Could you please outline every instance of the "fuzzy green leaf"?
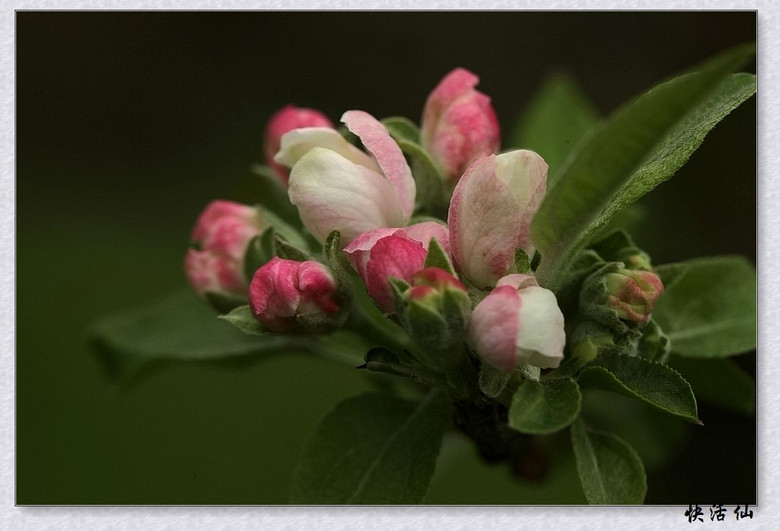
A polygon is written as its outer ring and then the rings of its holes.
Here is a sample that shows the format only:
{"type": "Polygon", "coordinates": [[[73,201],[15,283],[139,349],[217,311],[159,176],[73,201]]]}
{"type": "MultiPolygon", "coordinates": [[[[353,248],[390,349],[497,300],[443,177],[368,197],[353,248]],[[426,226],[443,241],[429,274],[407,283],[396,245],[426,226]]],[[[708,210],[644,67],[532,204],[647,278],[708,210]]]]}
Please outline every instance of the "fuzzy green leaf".
{"type": "Polygon", "coordinates": [[[298,342],[289,336],[268,335],[261,338],[246,335],[226,322],[222,322],[206,304],[189,291],[184,291],[124,312],[101,319],[94,326],[91,332],[92,340],[109,374],[114,377],[129,377],[150,362],[169,361],[209,361],[299,348],[298,342]]]}
{"type": "Polygon", "coordinates": [[[671,353],[671,345],[668,337],[657,323],[651,318],[645,328],[642,336],[637,345],[636,355],[645,359],[661,363],[666,363],[671,353]]]}
{"type": "Polygon", "coordinates": [[[249,305],[244,305],[233,309],[228,314],[219,316],[219,318],[228,322],[246,334],[251,335],[262,335],[267,334],[252,314],[249,305]]]}
{"type": "Polygon", "coordinates": [[[491,398],[497,398],[503,391],[511,378],[512,374],[495,368],[484,362],[480,365],[478,380],[478,385],[482,393],[491,398]]]}
{"type": "Polygon", "coordinates": [[[548,183],[552,184],[567,158],[598,120],[598,116],[596,111],[573,80],[561,73],[550,77],[532,99],[511,136],[510,145],[517,148],[530,149],[540,154],[548,164],[548,183]]]}
{"type": "Polygon", "coordinates": [[[742,46],[720,55],[687,73],[657,86],[619,110],[602,126],[590,135],[563,170],[561,176],[548,191],[532,223],[532,236],[543,257],[537,273],[540,284],[554,291],[558,288],[566,271],[578,253],[621,208],[630,204],[672,176],[698,147],[711,129],[730,112],[755,92],[755,76],[748,74],[730,74],[754,54],[755,46],[742,46]]]}
{"type": "Polygon", "coordinates": [[[729,356],[750,351],[756,348],[756,274],[753,265],[743,257],[726,256],[691,260],[678,264],[659,266],[657,270],[665,285],[665,292],[654,308],[653,317],[669,337],[672,353],[683,356],[708,358],[729,356]]]}
{"type": "Polygon", "coordinates": [[[698,419],[696,401],[690,386],[681,375],[666,365],[631,356],[608,354],[602,354],[579,373],[578,382],[582,388],[597,388],[616,392],[642,401],[665,412],[695,423],[701,423],[698,419]]]}
{"type": "Polygon", "coordinates": [[[370,393],[342,401],[320,421],[305,446],[302,458],[293,476],[290,502],[294,504],[415,504],[424,501],[434,471],[440,446],[445,416],[435,409],[435,394],[430,394],[420,402],[412,402],[390,395],[370,393]]]}
{"type": "Polygon", "coordinates": [[[429,247],[425,262],[424,267],[437,267],[446,271],[457,278],[457,276],[453,266],[446,252],[442,247],[436,238],[432,238],[429,243],[429,247]]]}
{"type": "Polygon", "coordinates": [[[269,261],[276,255],[275,242],[275,231],[273,227],[267,227],[261,234],[257,235],[250,240],[247,246],[244,256],[244,271],[245,277],[250,283],[257,270],[269,261]]]}
{"type": "Polygon", "coordinates": [[[274,246],[276,254],[279,258],[300,261],[310,260],[310,257],[307,252],[290,243],[284,238],[277,233],[274,238],[274,246]]]}
{"type": "Polygon", "coordinates": [[[511,427],[519,432],[533,434],[543,434],[555,432],[566,427],[576,419],[580,411],[582,396],[576,382],[570,378],[558,378],[541,381],[529,380],[523,380],[518,387],[514,395],[510,406],[508,423],[511,427]]]}
{"type": "Polygon", "coordinates": [[[388,127],[389,131],[404,154],[410,158],[412,173],[416,183],[416,190],[418,206],[425,212],[431,215],[442,219],[446,218],[448,203],[448,194],[446,190],[444,178],[440,169],[429,153],[417,142],[409,139],[408,129],[401,130],[388,127]]]}
{"type": "Polygon", "coordinates": [[[334,229],[327,237],[323,250],[327,262],[334,274],[346,296],[351,298],[353,295],[352,282],[351,277],[352,267],[343,252],[340,237],[340,232],[334,229]]]}
{"type": "Polygon", "coordinates": [[[650,257],[634,243],[631,237],[623,229],[617,229],[606,234],[588,247],[594,251],[604,260],[608,262],[623,262],[627,269],[638,269],[651,270],[650,257]]]}
{"type": "Polygon", "coordinates": [[[573,424],[571,431],[571,439],[576,461],[577,469],[585,496],[590,504],[606,505],[625,504],[643,504],[647,488],[646,474],[642,461],[634,449],[623,440],[614,435],[589,429],[581,419],[573,424]]]}

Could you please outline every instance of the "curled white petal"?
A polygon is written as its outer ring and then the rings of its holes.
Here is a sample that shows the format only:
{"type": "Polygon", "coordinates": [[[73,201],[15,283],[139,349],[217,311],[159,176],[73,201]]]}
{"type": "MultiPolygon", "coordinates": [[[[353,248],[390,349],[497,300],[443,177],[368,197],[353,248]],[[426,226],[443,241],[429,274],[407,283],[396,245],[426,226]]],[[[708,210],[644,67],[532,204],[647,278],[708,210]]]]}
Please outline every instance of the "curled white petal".
{"type": "Polygon", "coordinates": [[[379,166],[373,158],[348,142],[336,129],[322,127],[310,127],[291,130],[281,137],[281,146],[279,151],[274,157],[274,161],[291,169],[301,158],[315,147],[321,147],[334,151],[354,163],[376,171],[380,172],[379,166]]]}
{"type": "Polygon", "coordinates": [[[555,296],[551,291],[537,286],[530,286],[519,290],[521,301],[517,317],[518,323],[518,332],[516,337],[517,363],[528,363],[539,368],[553,368],[558,367],[563,357],[563,349],[565,344],[564,317],[558,306],[555,296]]]}
{"type": "Polygon", "coordinates": [[[384,176],[356,163],[329,149],[314,147],[292,167],[288,191],[291,202],[297,206],[304,225],[319,241],[324,242],[330,232],[335,229],[339,229],[343,243],[348,243],[363,232],[382,227],[397,227],[405,224],[405,217],[399,205],[392,185],[384,176]]]}

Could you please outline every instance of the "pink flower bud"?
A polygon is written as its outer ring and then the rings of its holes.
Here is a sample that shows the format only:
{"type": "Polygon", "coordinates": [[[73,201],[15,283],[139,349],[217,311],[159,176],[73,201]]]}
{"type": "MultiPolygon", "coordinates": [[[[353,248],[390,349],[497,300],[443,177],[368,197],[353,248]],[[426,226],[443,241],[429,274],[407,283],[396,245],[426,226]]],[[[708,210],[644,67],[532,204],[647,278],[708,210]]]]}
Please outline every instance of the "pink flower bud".
{"type": "Polygon", "coordinates": [[[275,257],[256,271],[249,287],[249,298],[251,311],[257,320],[268,329],[276,331],[286,331],[302,328],[320,329],[333,322],[341,309],[340,305],[338,285],[330,270],[323,264],[313,261],[300,262],[275,257]]]}
{"type": "Polygon", "coordinates": [[[224,256],[207,251],[198,251],[190,248],[185,255],[185,270],[190,284],[194,292],[201,296],[207,291],[218,292],[226,292],[239,294],[245,292],[246,284],[242,273],[236,266],[235,261],[224,256]]]}
{"type": "Polygon", "coordinates": [[[411,282],[412,276],[423,268],[427,254],[423,244],[407,236],[403,229],[377,229],[360,235],[344,248],[345,255],[365,283],[369,294],[384,312],[391,313],[394,309],[392,290],[388,280],[389,277],[411,282]]]}
{"type": "Polygon", "coordinates": [[[426,102],[422,120],[421,137],[422,143],[438,163],[449,181],[454,183],[473,160],[480,157],[496,153],[500,144],[500,136],[499,125],[489,97],[473,88],[480,82],[477,76],[462,68],[457,68],[445,76],[439,84],[431,93],[426,102]]]}
{"type": "Polygon", "coordinates": [[[643,323],[648,321],[654,305],[665,290],[662,281],[655,273],[648,271],[623,269],[615,273],[609,273],[605,275],[606,286],[609,296],[608,300],[611,307],[616,311],[619,318],[643,323]]]}
{"type": "Polygon", "coordinates": [[[510,275],[499,281],[497,286],[474,308],[467,329],[467,341],[488,364],[503,371],[512,372],[521,364],[528,364],[542,368],[557,368],[562,359],[565,342],[564,319],[553,293],[539,286],[526,275],[510,275]]]}
{"type": "Polygon", "coordinates": [[[194,291],[201,296],[207,291],[217,291],[240,294],[245,292],[247,283],[243,273],[243,256],[249,241],[262,230],[263,224],[259,212],[254,208],[230,201],[216,200],[209,204],[199,217],[193,230],[191,238],[200,250],[190,249],[185,256],[185,272],[194,291]]]}
{"type": "Polygon", "coordinates": [[[281,145],[281,139],[284,134],[295,129],[310,127],[321,127],[332,128],[333,124],[326,116],[317,110],[287,105],[275,113],[270,119],[267,125],[264,136],[264,151],[266,162],[286,185],[290,170],[273,160],[281,145]]]}
{"type": "Polygon", "coordinates": [[[290,201],[297,206],[303,223],[320,242],[324,242],[330,232],[336,228],[340,231],[343,242],[349,243],[360,233],[377,228],[402,226],[408,223],[413,210],[416,190],[411,171],[401,151],[383,124],[367,113],[355,110],[344,113],[342,120],[350,130],[357,135],[370,154],[366,154],[350,144],[334,130],[319,128],[299,129],[286,134],[282,139],[282,146],[275,160],[291,168],[289,187],[290,201]]]}
{"type": "Polygon", "coordinates": [[[535,250],[530,238],[530,223],[545,193],[547,165],[541,157],[532,151],[518,150],[496,156],[492,155],[475,161],[466,171],[454,190],[448,213],[448,222],[453,261],[458,269],[478,288],[492,287],[498,279],[514,270],[514,259],[516,248],[522,248],[531,258],[535,250]]]}

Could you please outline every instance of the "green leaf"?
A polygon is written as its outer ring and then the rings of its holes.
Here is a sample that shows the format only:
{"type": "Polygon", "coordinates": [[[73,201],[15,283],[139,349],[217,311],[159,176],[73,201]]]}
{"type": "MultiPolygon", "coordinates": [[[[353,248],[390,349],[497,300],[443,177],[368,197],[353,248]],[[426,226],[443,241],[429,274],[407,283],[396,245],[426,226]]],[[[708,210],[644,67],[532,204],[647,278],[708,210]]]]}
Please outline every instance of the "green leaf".
{"type": "Polygon", "coordinates": [[[92,341],[109,374],[114,377],[125,377],[133,374],[148,363],[158,361],[206,361],[266,353],[271,353],[299,347],[297,340],[286,336],[266,336],[261,339],[249,336],[217,318],[214,312],[202,301],[189,291],[184,291],[124,312],[103,318],[94,325],[91,331],[92,341]]]}
{"type": "Polygon", "coordinates": [[[444,178],[440,169],[429,153],[418,143],[408,138],[409,132],[389,128],[390,133],[404,154],[411,159],[411,168],[416,184],[416,192],[418,205],[424,212],[441,219],[446,219],[449,200],[449,196],[446,190],[444,178]]]}
{"type": "Polygon", "coordinates": [[[557,378],[543,381],[523,380],[518,387],[513,397],[509,410],[508,424],[514,429],[523,433],[536,434],[543,434],[555,432],[571,424],[577,417],[580,411],[582,396],[576,382],[570,378],[557,378]]]}
{"type": "Polygon", "coordinates": [[[273,212],[279,217],[294,227],[301,228],[302,224],[296,207],[290,202],[286,185],[268,166],[262,165],[252,165],[251,172],[258,177],[260,189],[257,195],[259,202],[267,209],[273,212]]]}
{"type": "Polygon", "coordinates": [[[365,359],[365,363],[357,368],[364,369],[376,372],[381,372],[409,378],[418,383],[429,387],[446,388],[446,384],[441,374],[432,371],[418,364],[410,363],[405,363],[398,358],[392,351],[383,347],[373,347],[367,353],[365,359]]]}
{"type": "Polygon", "coordinates": [[[621,504],[643,504],[647,488],[646,474],[641,460],[635,450],[623,440],[614,435],[589,429],[582,420],[578,420],[571,428],[571,439],[576,461],[577,469],[585,496],[590,504],[608,505],[621,504]]]}
{"type": "Polygon", "coordinates": [[[429,247],[425,262],[423,267],[437,267],[449,273],[457,278],[457,275],[447,253],[442,247],[436,238],[432,238],[429,243],[429,247]]]}
{"type": "Polygon", "coordinates": [[[266,332],[252,314],[249,305],[245,305],[235,308],[227,314],[218,317],[228,322],[246,334],[251,335],[265,335],[266,332]]]}
{"type": "Polygon", "coordinates": [[[542,87],[532,99],[511,136],[510,145],[514,147],[533,150],[541,155],[548,164],[548,183],[552,184],[556,179],[557,173],[566,159],[586,134],[598,122],[598,116],[596,111],[573,80],[566,75],[558,74],[548,78],[542,87]]]}
{"type": "Polygon", "coordinates": [[[276,254],[275,245],[275,231],[273,227],[268,227],[260,234],[254,237],[249,241],[244,256],[244,271],[245,277],[250,283],[257,270],[273,258],[276,254]]]}
{"type": "Polygon", "coordinates": [[[398,116],[394,117],[389,117],[381,120],[382,124],[387,128],[391,135],[395,138],[400,138],[419,144],[419,138],[420,136],[419,129],[416,124],[407,118],[398,116]]]}
{"type": "Polygon", "coordinates": [[[306,261],[311,259],[307,252],[291,244],[278,234],[276,234],[274,238],[274,246],[277,256],[283,259],[286,259],[298,261],[306,261]]]}
{"type": "Polygon", "coordinates": [[[669,337],[672,352],[681,356],[698,357],[723,357],[750,351],[756,348],[756,275],[753,265],[745,258],[734,256],[726,256],[691,260],[678,264],[659,266],[656,270],[665,284],[665,292],[654,307],[653,317],[669,337]]]}
{"type": "Polygon", "coordinates": [[[270,210],[266,208],[259,207],[265,222],[274,228],[276,235],[280,236],[287,242],[300,249],[307,251],[308,247],[306,240],[300,231],[270,210]]]}
{"type": "Polygon", "coordinates": [[[755,381],[733,361],[726,358],[701,359],[678,356],[672,356],[670,364],[684,376],[690,383],[699,401],[708,403],[729,410],[751,415],[755,410],[756,404],[755,381]]]}
{"type": "Polygon", "coordinates": [[[578,382],[581,388],[596,388],[615,392],[638,399],[660,410],[692,422],[702,424],[698,419],[696,401],[690,386],[679,373],[667,366],[641,358],[622,355],[602,354],[579,373],[578,382]]]}
{"type": "Polygon", "coordinates": [[[431,393],[417,404],[391,395],[370,393],[348,399],[340,403],[319,422],[304,448],[302,458],[293,475],[290,502],[294,504],[415,504],[424,501],[434,471],[440,446],[445,416],[435,409],[435,395],[431,393]]]}
{"type": "Polygon", "coordinates": [[[668,337],[657,323],[651,318],[645,327],[642,337],[637,346],[637,355],[645,359],[661,363],[666,363],[671,353],[671,345],[668,337]]]}
{"type": "Polygon", "coordinates": [[[512,374],[495,368],[484,362],[481,362],[478,380],[478,385],[481,392],[491,398],[497,398],[502,393],[512,376],[512,374]]]}
{"type": "Polygon", "coordinates": [[[343,253],[340,238],[340,232],[334,229],[327,237],[323,250],[327,262],[339,283],[347,298],[351,298],[353,294],[351,275],[352,267],[343,253]]]}
{"type": "Polygon", "coordinates": [[[556,291],[566,270],[579,251],[623,207],[631,203],[673,175],[699,146],[708,132],[725,116],[755,92],[755,76],[748,74],[729,75],[755,53],[755,46],[742,46],[720,55],[689,73],[657,86],[619,110],[602,126],[590,135],[563,170],[561,176],[548,191],[532,223],[532,237],[543,257],[537,273],[541,285],[556,291]]]}
{"type": "Polygon", "coordinates": [[[605,262],[593,250],[587,249],[580,253],[577,259],[568,272],[564,281],[556,294],[559,307],[566,317],[566,324],[570,325],[578,310],[579,300],[583,281],[600,268],[604,266],[605,262]]]}
{"type": "Polygon", "coordinates": [[[623,262],[627,269],[641,269],[648,270],[652,269],[650,265],[650,257],[634,243],[630,236],[623,230],[620,229],[610,232],[588,247],[596,252],[603,260],[610,262],[623,262]]]}

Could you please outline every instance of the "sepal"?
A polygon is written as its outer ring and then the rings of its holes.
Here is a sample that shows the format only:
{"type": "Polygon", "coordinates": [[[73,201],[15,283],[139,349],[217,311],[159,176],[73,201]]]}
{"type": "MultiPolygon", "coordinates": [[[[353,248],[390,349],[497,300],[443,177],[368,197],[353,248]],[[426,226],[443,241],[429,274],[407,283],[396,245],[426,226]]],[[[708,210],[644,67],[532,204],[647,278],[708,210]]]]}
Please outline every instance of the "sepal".
{"type": "Polygon", "coordinates": [[[624,263],[626,269],[652,271],[651,261],[650,256],[636,245],[631,238],[628,233],[623,230],[618,229],[610,233],[589,247],[603,259],[608,262],[620,262],[624,263]]]}

